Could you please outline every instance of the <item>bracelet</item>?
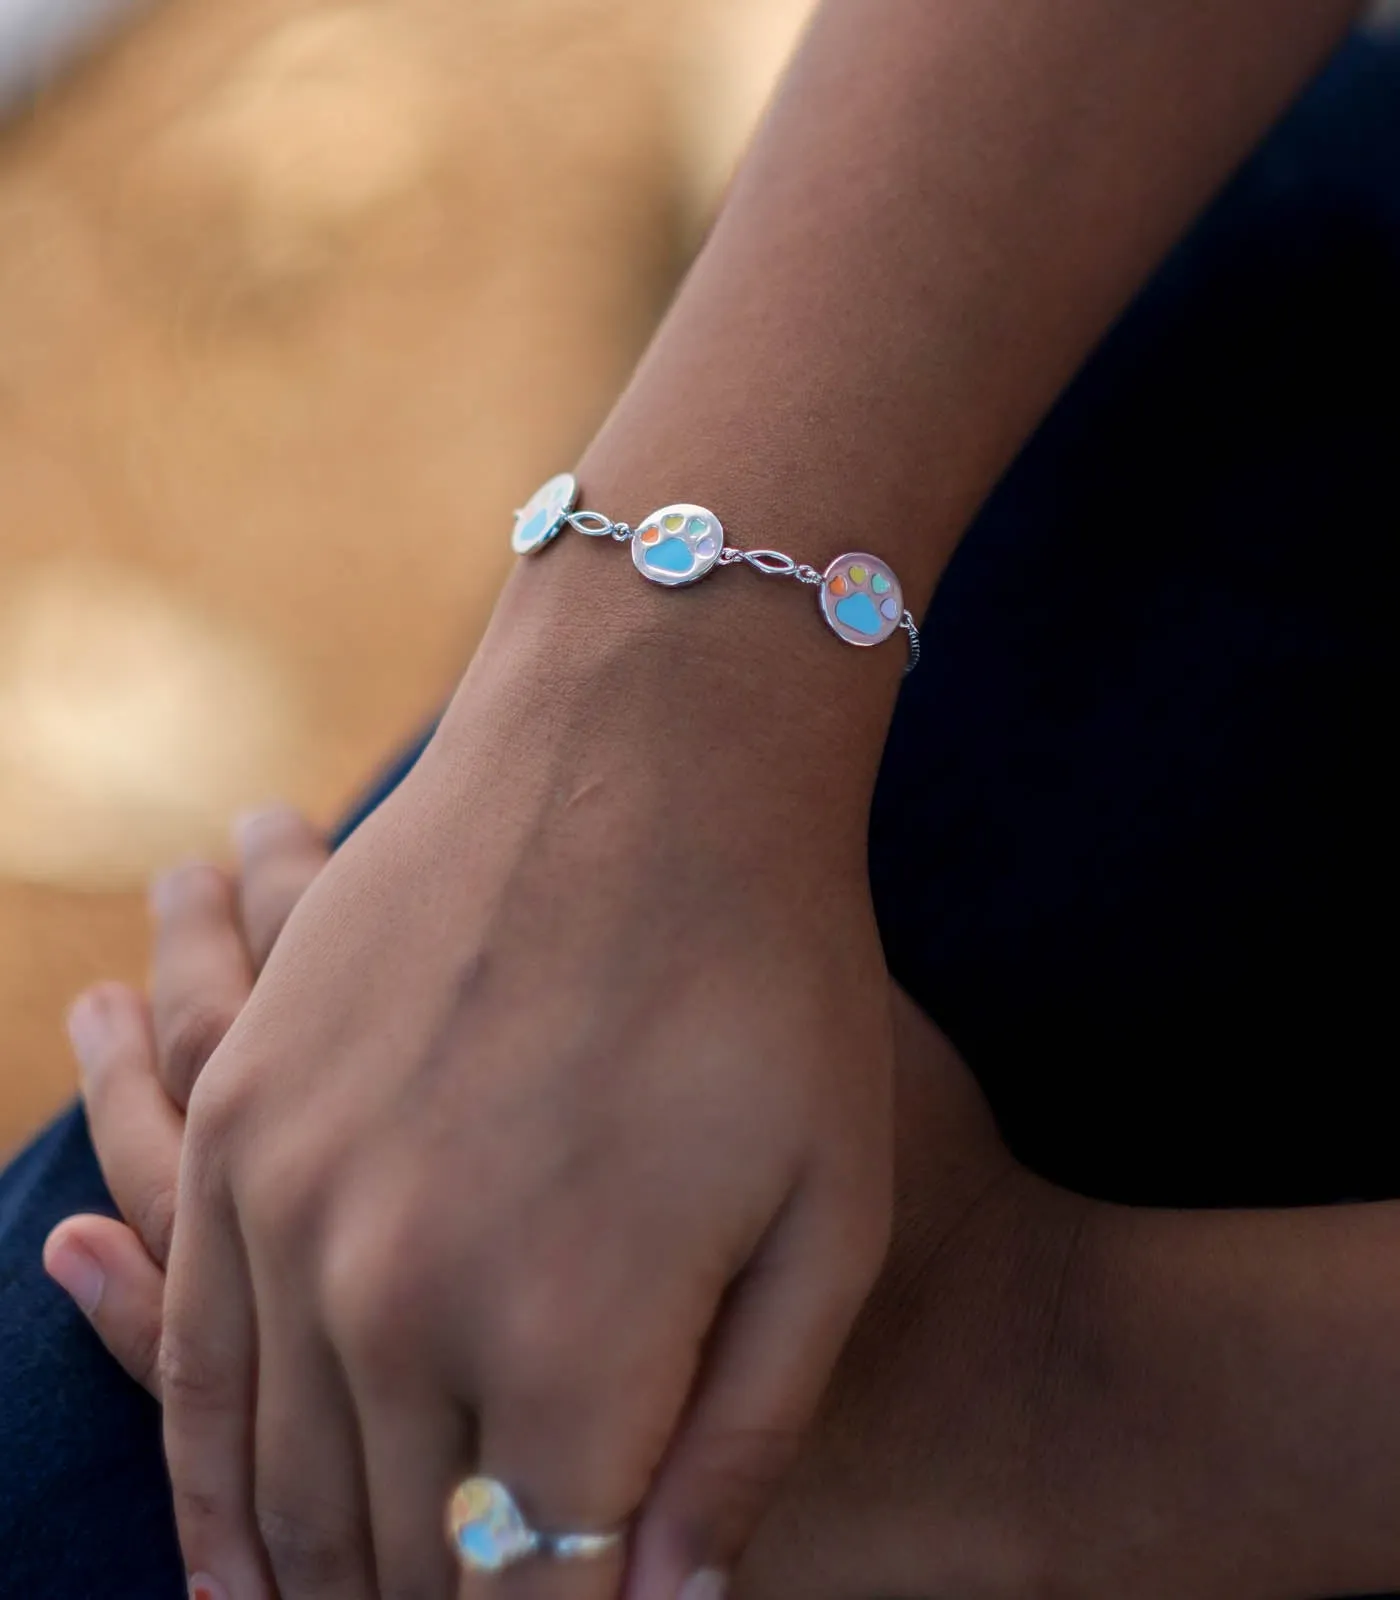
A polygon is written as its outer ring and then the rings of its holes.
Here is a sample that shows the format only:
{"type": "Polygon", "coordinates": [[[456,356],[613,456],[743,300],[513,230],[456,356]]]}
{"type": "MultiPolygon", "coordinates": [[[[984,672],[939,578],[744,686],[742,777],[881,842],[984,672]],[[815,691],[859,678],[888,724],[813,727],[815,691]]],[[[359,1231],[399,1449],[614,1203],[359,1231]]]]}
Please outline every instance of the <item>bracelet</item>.
{"type": "Polygon", "coordinates": [[[865,552],[849,552],[837,557],[823,572],[772,549],[742,550],[725,544],[724,529],[714,513],[699,505],[673,504],[652,513],[635,529],[595,511],[578,511],[579,485],[573,474],[563,473],[548,480],[517,513],[511,543],[516,555],[538,554],[568,526],[588,536],[630,544],[634,567],[648,580],[669,588],[695,583],[715,568],[743,563],[764,576],[789,578],[819,588],[819,609],[828,626],[843,642],[862,647],[878,645],[901,629],[908,634],[909,652],[906,674],[918,664],[921,651],[920,635],[912,614],[904,607],[901,584],[889,564],[865,552]]]}

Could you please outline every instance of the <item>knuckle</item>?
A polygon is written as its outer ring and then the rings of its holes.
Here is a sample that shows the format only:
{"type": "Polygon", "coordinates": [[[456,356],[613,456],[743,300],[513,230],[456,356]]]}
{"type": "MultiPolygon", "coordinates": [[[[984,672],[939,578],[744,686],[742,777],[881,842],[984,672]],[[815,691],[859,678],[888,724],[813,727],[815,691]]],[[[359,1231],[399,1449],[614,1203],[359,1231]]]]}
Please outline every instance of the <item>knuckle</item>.
{"type": "Polygon", "coordinates": [[[360,1278],[337,1266],[327,1265],[323,1273],[322,1297],[326,1322],[338,1348],[350,1355],[357,1365],[367,1368],[376,1368],[390,1351],[394,1338],[390,1317],[373,1291],[369,1277],[360,1278]]]}
{"type": "Polygon", "coordinates": [[[226,909],[229,903],[230,888],[226,874],[215,863],[191,858],[159,874],[152,892],[153,907],[157,916],[164,920],[226,909]]]}
{"type": "Polygon", "coordinates": [[[324,1164],[309,1140],[295,1136],[258,1151],[236,1198],[250,1232],[265,1244],[297,1247],[309,1238],[323,1211],[328,1184],[324,1164]]]}
{"type": "Polygon", "coordinates": [[[176,1520],[183,1534],[211,1529],[223,1529],[232,1518],[233,1506],[223,1495],[180,1481],[179,1477],[172,1474],[172,1498],[176,1520]]]}
{"type": "Polygon", "coordinates": [[[395,1246],[389,1233],[376,1236],[352,1227],[340,1230],[323,1257],[321,1295],[326,1322],[339,1346],[348,1353],[359,1367],[368,1371],[392,1369],[403,1360],[404,1351],[415,1343],[412,1336],[423,1324],[431,1295],[428,1270],[421,1254],[406,1242],[395,1246]]]}
{"type": "Polygon", "coordinates": [[[210,1059],[232,1027],[236,1014],[228,1006],[202,999],[193,999],[185,1002],[176,1008],[163,1032],[161,1055],[161,1076],[168,1089],[182,1099],[186,1099],[210,1059]]]}
{"type": "Polygon", "coordinates": [[[199,1076],[190,1097],[186,1117],[186,1144],[195,1146],[211,1167],[222,1168],[244,1141],[244,1134],[258,1109],[260,1078],[256,1063],[245,1056],[236,1058],[226,1053],[214,1067],[199,1076]]]}
{"type": "Polygon", "coordinates": [[[495,1313],[492,1343],[501,1360],[523,1388],[549,1390],[576,1361],[580,1347],[585,1342],[579,1324],[576,1299],[566,1291],[558,1280],[527,1274],[525,1281],[510,1294],[503,1295],[495,1313]]]}
{"type": "Polygon", "coordinates": [[[233,1406],[235,1386],[230,1368],[218,1360],[176,1326],[169,1326],[161,1340],[157,1368],[160,1390],[165,1404],[172,1413],[203,1414],[227,1410],[233,1406]]]}
{"type": "Polygon", "coordinates": [[[362,1560],[357,1541],[348,1523],[338,1526],[315,1511],[292,1505],[288,1500],[260,1500],[256,1507],[256,1520],[262,1542],[280,1586],[298,1594],[341,1594],[353,1583],[362,1560]]]}

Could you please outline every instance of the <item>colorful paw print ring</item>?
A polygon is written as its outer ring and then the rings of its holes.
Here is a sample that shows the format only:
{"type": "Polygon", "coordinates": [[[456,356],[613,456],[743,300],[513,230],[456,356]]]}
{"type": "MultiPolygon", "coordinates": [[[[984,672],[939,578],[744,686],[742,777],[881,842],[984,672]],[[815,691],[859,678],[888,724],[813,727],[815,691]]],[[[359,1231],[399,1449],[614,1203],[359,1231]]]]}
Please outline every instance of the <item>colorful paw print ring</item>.
{"type": "Polygon", "coordinates": [[[551,1533],[530,1526],[509,1488],[494,1478],[477,1476],[466,1479],[454,1489],[447,1508],[448,1537],[464,1570],[495,1575],[523,1562],[539,1559],[557,1561],[587,1561],[614,1555],[622,1545],[623,1531],[551,1533]]]}
{"type": "Polygon", "coordinates": [[[901,585],[892,568],[878,557],[858,551],[839,556],[823,573],[774,549],[742,550],[725,544],[724,528],[713,512],[696,504],[673,504],[650,514],[636,529],[593,511],[578,511],[579,485],[571,474],[561,474],[547,481],[517,514],[511,545],[518,555],[540,552],[568,525],[589,536],[630,543],[634,566],[643,577],[666,588],[693,584],[718,566],[745,564],[764,576],[791,579],[819,587],[820,614],[839,639],[862,648],[882,643],[900,629],[909,637],[908,672],[918,663],[921,646],[919,631],[904,603],[901,585]]]}

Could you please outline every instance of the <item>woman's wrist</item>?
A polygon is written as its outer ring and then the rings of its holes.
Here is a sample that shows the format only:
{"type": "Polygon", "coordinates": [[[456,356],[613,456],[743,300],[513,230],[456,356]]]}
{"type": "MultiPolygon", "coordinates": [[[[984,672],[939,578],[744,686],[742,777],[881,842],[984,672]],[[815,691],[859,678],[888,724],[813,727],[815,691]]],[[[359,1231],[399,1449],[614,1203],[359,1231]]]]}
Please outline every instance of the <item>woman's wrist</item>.
{"type": "MultiPolygon", "coordinates": [[[[852,649],[823,625],[812,588],[767,578],[746,567],[717,569],[694,585],[672,590],[647,582],[612,539],[593,540],[567,529],[551,545],[520,560],[505,587],[487,633],[445,724],[443,738],[482,738],[483,722],[528,720],[536,737],[568,744],[587,736],[598,762],[610,756],[653,771],[673,769],[703,807],[745,812],[759,828],[767,817],[786,819],[863,842],[866,812],[906,654],[902,632],[875,649],[852,649]]],[[[639,523],[651,507],[633,490],[622,497],[594,495],[585,483],[585,502],[620,520],[639,523]]]]}

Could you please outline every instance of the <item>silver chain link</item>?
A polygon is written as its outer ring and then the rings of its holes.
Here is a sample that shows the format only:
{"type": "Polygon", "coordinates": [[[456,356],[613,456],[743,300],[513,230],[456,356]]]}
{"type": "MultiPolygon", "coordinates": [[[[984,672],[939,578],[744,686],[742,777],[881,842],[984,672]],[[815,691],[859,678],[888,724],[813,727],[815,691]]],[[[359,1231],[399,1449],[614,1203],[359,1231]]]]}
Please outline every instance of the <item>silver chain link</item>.
{"type": "Polygon", "coordinates": [[[626,522],[615,522],[600,513],[585,510],[572,512],[564,520],[570,526],[589,537],[609,537],[618,542],[625,542],[634,537],[634,531],[626,522]]]}
{"type": "Polygon", "coordinates": [[[803,584],[820,586],[824,581],[824,575],[809,564],[801,563],[781,552],[769,549],[743,550],[726,545],[720,552],[717,564],[727,566],[743,562],[761,574],[773,577],[790,577],[803,584]]]}

